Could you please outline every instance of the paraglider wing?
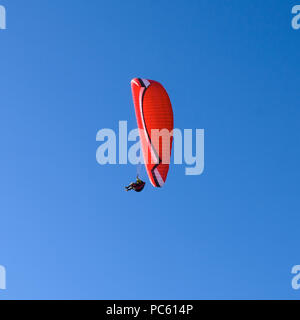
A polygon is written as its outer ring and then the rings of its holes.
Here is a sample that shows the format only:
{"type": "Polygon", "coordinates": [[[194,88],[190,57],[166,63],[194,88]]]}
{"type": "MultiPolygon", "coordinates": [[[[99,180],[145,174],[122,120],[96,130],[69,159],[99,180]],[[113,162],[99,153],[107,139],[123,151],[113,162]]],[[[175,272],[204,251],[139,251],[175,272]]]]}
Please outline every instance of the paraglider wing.
{"type": "Polygon", "coordinates": [[[166,180],[168,174],[173,141],[172,132],[174,127],[173,122],[173,112],[171,103],[168,94],[162,85],[156,81],[136,78],[131,81],[132,92],[140,138],[145,165],[149,179],[154,187],[162,187],[166,180]],[[166,134],[164,136],[158,139],[153,137],[153,132],[158,132],[166,134]]]}

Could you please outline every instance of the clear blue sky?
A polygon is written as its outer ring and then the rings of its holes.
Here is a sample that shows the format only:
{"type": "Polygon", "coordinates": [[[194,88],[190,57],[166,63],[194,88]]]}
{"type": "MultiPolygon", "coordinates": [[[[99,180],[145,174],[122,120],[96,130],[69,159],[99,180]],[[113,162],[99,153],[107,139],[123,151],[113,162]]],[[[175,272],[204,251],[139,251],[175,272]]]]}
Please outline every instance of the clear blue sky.
{"type": "Polygon", "coordinates": [[[0,0],[7,10],[7,30],[0,32],[0,127],[1,147],[0,170],[0,264],[7,268],[7,291],[0,291],[0,299],[288,299],[300,299],[300,293],[291,289],[291,267],[300,263],[299,142],[300,92],[299,88],[300,68],[299,60],[300,32],[291,28],[291,8],[300,1],[276,0],[222,0],[156,1],[0,0]],[[130,129],[136,127],[129,80],[137,76],[158,80],[166,86],[173,104],[176,128],[205,128],[205,170],[202,176],[190,177],[184,176],[184,166],[172,166],[165,189],[157,190],[148,185],[143,194],[125,193],[122,187],[135,177],[135,166],[99,166],[96,161],[96,132],[102,128],[117,128],[119,120],[128,120],[130,129]]]}

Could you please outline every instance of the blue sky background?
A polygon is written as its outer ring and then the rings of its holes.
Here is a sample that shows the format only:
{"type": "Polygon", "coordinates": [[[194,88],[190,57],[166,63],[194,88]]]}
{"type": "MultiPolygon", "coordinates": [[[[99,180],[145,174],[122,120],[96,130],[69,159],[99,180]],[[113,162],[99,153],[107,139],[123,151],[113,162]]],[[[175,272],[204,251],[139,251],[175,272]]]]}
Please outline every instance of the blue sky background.
{"type": "Polygon", "coordinates": [[[300,299],[300,292],[291,288],[291,267],[300,263],[299,163],[300,69],[299,59],[300,32],[291,28],[291,8],[300,1],[276,0],[220,0],[158,1],[0,0],[7,10],[7,30],[0,32],[0,131],[1,147],[0,170],[0,264],[7,268],[7,291],[0,291],[0,299],[300,299]],[[148,184],[143,194],[127,193],[122,189],[137,174],[134,166],[100,166],[95,159],[98,144],[95,139],[97,131],[103,128],[118,129],[118,120],[128,120],[130,130],[136,126],[129,81],[136,76],[158,80],[164,84],[173,102],[176,128],[205,128],[205,170],[202,176],[184,176],[184,166],[172,166],[165,189],[156,190],[148,184]]]}

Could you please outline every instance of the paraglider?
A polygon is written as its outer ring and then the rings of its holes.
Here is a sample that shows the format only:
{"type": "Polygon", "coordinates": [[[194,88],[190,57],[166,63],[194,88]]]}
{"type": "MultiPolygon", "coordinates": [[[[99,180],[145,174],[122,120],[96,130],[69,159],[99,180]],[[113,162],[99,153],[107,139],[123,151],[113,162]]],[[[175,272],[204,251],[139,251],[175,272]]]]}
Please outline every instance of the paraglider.
{"type": "Polygon", "coordinates": [[[146,170],[150,181],[153,186],[158,188],[163,187],[166,181],[168,173],[172,149],[173,139],[172,133],[174,128],[173,119],[173,112],[171,103],[167,93],[163,86],[158,81],[136,78],[131,81],[132,93],[141,145],[146,170]]]}
{"type": "Polygon", "coordinates": [[[132,182],[129,186],[125,187],[126,191],[128,191],[133,190],[137,192],[141,192],[144,188],[146,183],[140,179],[139,179],[138,175],[137,178],[136,182],[132,182]]]}

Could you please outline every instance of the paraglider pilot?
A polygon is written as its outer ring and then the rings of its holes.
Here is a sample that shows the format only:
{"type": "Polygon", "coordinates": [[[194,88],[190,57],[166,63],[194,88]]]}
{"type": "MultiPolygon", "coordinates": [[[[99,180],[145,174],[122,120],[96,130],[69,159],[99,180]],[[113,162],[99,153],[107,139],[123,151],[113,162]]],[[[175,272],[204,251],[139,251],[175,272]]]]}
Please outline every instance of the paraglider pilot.
{"type": "Polygon", "coordinates": [[[133,190],[137,192],[141,192],[144,188],[145,184],[145,182],[143,182],[137,175],[137,179],[136,182],[132,182],[129,186],[125,187],[126,191],[128,191],[133,190]]]}

